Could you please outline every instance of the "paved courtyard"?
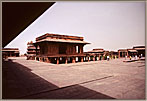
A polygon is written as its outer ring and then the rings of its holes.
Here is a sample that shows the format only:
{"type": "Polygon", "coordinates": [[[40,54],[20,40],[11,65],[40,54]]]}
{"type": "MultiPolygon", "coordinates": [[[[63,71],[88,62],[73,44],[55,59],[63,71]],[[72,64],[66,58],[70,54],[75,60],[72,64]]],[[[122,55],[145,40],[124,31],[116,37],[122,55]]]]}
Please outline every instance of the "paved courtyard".
{"type": "Polygon", "coordinates": [[[145,99],[145,61],[123,62],[125,60],[124,58],[120,59],[116,59],[108,61],[105,60],[99,61],[83,62],[67,64],[53,64],[35,61],[36,60],[26,60],[25,57],[12,57],[7,61],[3,61],[3,77],[2,81],[3,85],[3,98],[14,99],[145,99]]]}

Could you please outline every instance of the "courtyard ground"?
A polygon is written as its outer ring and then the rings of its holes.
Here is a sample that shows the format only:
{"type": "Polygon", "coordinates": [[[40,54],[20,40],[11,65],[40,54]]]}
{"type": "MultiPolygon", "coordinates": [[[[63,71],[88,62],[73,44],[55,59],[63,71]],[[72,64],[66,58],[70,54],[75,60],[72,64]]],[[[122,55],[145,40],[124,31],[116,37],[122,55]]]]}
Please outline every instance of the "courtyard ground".
{"type": "Polygon", "coordinates": [[[84,62],[65,64],[58,64],[60,65],[54,64],[46,63],[33,60],[28,60],[24,57],[12,57],[5,61],[2,62],[2,93],[3,99],[145,99],[145,61],[123,62],[125,59],[123,58],[119,59],[115,59],[108,61],[105,60],[99,61],[84,62]]]}

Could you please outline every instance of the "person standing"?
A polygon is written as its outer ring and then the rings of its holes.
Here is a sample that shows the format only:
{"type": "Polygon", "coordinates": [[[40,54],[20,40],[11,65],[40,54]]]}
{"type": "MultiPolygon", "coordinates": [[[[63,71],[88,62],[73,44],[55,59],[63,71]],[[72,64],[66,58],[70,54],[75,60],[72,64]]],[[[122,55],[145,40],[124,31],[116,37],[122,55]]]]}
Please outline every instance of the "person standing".
{"type": "Polygon", "coordinates": [[[136,56],[138,55],[135,55],[135,59],[136,61],[138,57],[136,56]]]}
{"type": "Polygon", "coordinates": [[[117,58],[116,54],[115,56],[115,60],[117,58]]]}
{"type": "Polygon", "coordinates": [[[109,56],[107,56],[107,61],[109,61],[109,56]]]}
{"type": "Polygon", "coordinates": [[[139,55],[139,60],[141,57],[141,55],[139,55]]]}
{"type": "Polygon", "coordinates": [[[130,57],[130,61],[132,59],[131,55],[130,57]]]}
{"type": "Polygon", "coordinates": [[[125,61],[127,58],[127,54],[125,57],[125,61]]]}
{"type": "Polygon", "coordinates": [[[143,55],[141,53],[141,59],[143,55]]]}

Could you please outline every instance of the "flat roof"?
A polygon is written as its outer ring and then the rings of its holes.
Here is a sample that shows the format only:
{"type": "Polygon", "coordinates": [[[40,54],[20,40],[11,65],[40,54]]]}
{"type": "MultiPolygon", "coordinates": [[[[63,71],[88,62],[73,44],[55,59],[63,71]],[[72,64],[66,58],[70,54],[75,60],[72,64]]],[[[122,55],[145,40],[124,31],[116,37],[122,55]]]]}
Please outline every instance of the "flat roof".
{"type": "Polygon", "coordinates": [[[19,51],[19,49],[17,48],[3,48],[2,51],[19,51]]]}
{"type": "Polygon", "coordinates": [[[36,43],[42,42],[46,42],[44,41],[49,42],[55,42],[68,43],[75,43],[86,44],[90,44],[90,43],[83,41],[74,40],[70,40],[58,39],[44,39],[36,41],[36,43]]]}
{"type": "Polygon", "coordinates": [[[145,46],[135,46],[132,48],[145,48],[145,46]]]}
{"type": "MultiPolygon", "coordinates": [[[[37,48],[34,46],[28,46],[27,50],[28,49],[35,49],[37,48]]],[[[38,50],[40,48],[38,47],[37,47],[38,50]]]]}
{"type": "Polygon", "coordinates": [[[127,49],[120,49],[117,51],[127,51],[127,49]]]}
{"type": "Polygon", "coordinates": [[[137,52],[137,50],[127,50],[130,52],[137,52]]]}
{"type": "Polygon", "coordinates": [[[83,37],[73,36],[65,35],[55,34],[47,33],[43,35],[36,38],[36,42],[37,41],[47,38],[53,38],[60,39],[64,39],[77,40],[83,41],[83,37]]]}
{"type": "Polygon", "coordinates": [[[88,53],[95,53],[100,52],[104,52],[104,50],[91,50],[93,51],[88,51],[88,53]]]}
{"type": "Polygon", "coordinates": [[[101,48],[94,48],[96,49],[92,49],[95,50],[105,50],[101,48]]]}
{"type": "Polygon", "coordinates": [[[135,48],[133,49],[140,50],[145,50],[145,48],[135,48]]]}

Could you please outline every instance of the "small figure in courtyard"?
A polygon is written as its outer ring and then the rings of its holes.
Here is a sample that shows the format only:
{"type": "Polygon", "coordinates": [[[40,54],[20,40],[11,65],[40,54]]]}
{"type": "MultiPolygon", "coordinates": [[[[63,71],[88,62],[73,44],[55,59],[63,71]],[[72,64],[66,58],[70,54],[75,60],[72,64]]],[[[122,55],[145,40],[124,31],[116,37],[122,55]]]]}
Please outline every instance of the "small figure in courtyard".
{"type": "Polygon", "coordinates": [[[135,60],[139,59],[138,58],[136,54],[135,56],[135,60]]]}
{"type": "Polygon", "coordinates": [[[107,56],[107,61],[109,61],[109,56],[107,56]]]}
{"type": "Polygon", "coordinates": [[[107,60],[107,56],[105,56],[105,60],[107,60]]]}
{"type": "Polygon", "coordinates": [[[125,61],[127,58],[127,54],[125,57],[125,61]]]}
{"type": "Polygon", "coordinates": [[[143,56],[141,53],[141,58],[143,56]]]}
{"type": "Polygon", "coordinates": [[[141,55],[139,55],[139,60],[141,57],[141,55]]]}
{"type": "Polygon", "coordinates": [[[132,59],[131,55],[130,57],[130,61],[132,59]]]}
{"type": "Polygon", "coordinates": [[[103,58],[103,56],[101,56],[100,59],[101,61],[103,58]]]}
{"type": "Polygon", "coordinates": [[[117,58],[115,54],[115,60],[117,58]]]}
{"type": "Polygon", "coordinates": [[[113,56],[110,56],[111,59],[113,59],[113,56]]]}

